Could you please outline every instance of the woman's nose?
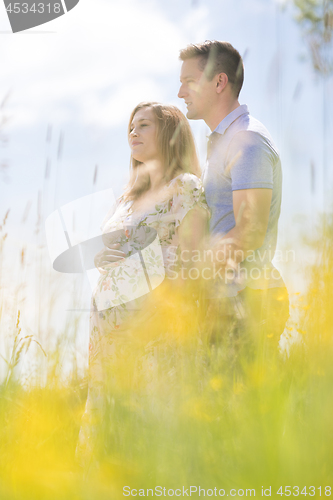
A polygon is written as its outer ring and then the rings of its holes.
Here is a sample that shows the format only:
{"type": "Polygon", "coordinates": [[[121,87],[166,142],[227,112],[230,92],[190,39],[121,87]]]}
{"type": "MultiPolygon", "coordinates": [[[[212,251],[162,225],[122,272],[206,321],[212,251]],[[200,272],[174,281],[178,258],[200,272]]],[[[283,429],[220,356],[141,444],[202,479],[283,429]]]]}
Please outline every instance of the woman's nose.
{"type": "Polygon", "coordinates": [[[130,133],[130,136],[137,136],[138,135],[135,129],[133,128],[130,133]]]}

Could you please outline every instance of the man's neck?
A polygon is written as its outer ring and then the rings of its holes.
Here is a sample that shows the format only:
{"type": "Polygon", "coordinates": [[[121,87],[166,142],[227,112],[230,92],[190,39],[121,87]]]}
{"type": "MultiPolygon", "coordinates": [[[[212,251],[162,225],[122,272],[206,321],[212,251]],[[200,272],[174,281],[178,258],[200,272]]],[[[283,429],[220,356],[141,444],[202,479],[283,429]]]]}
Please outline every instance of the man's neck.
{"type": "Polygon", "coordinates": [[[239,107],[240,105],[238,100],[234,100],[231,102],[221,102],[219,106],[212,108],[211,112],[204,120],[212,132],[214,131],[221,121],[228,115],[233,111],[239,107]]]}

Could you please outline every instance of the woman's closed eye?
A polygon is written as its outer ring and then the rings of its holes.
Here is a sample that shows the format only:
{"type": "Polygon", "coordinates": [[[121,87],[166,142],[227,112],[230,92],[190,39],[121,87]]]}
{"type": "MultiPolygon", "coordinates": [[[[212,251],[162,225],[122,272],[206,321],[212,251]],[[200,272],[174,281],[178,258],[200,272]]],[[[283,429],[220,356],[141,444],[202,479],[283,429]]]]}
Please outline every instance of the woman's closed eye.
{"type": "MultiPolygon", "coordinates": [[[[139,128],[146,127],[150,124],[147,123],[143,123],[139,125],[139,128]]],[[[132,133],[134,131],[134,127],[132,127],[129,132],[130,133],[132,133]]]]}

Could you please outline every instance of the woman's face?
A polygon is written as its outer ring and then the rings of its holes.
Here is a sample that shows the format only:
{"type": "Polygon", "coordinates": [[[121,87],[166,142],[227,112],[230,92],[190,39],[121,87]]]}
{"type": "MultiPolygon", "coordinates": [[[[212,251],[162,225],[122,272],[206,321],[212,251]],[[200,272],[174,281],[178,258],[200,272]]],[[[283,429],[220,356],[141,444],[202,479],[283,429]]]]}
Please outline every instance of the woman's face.
{"type": "Polygon", "coordinates": [[[160,153],[159,155],[157,140],[157,125],[155,116],[151,108],[147,107],[139,110],[134,116],[130,127],[129,144],[131,149],[132,157],[139,162],[145,163],[148,161],[159,159],[160,153]]]}

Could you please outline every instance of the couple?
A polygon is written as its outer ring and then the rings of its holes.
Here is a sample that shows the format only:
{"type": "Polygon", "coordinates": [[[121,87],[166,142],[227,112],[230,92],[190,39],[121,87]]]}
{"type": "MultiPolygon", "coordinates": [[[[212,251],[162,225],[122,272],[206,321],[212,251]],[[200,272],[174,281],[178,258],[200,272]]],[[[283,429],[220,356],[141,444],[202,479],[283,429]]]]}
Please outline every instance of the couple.
{"type": "MultiPolygon", "coordinates": [[[[95,256],[95,264],[101,273],[99,287],[101,291],[116,285],[110,278],[110,271],[127,257],[118,243],[114,243],[110,235],[114,231],[128,227],[154,227],[159,237],[166,277],[170,276],[174,260],[171,248],[177,248],[177,256],[186,255],[187,266],[199,267],[193,256],[209,248],[219,269],[214,278],[206,282],[207,296],[207,324],[211,330],[213,339],[223,334],[228,324],[241,316],[249,319],[258,331],[265,322],[275,340],[275,346],[289,315],[288,294],[281,276],[271,263],[276,248],[278,219],[280,214],[282,177],[279,155],[265,127],[249,115],[247,107],[239,104],[238,98],[243,82],[243,63],[239,52],[227,42],[207,41],[202,44],[188,46],[179,53],[182,64],[178,97],[184,99],[187,106],[187,119],[204,119],[212,132],[209,138],[206,167],[200,180],[200,170],[190,126],[184,115],[176,107],[154,103],[141,103],[132,112],[129,123],[128,136],[131,153],[131,179],[125,192],[105,221],[103,228],[105,248],[95,256]],[[233,280],[223,279],[228,268],[233,270],[233,280]]],[[[134,317],[146,302],[144,297],[101,310],[96,308],[95,295],[90,323],[89,388],[87,404],[84,419],[88,420],[101,403],[106,370],[122,352],[122,343],[128,332],[128,320],[134,317]]],[[[89,440],[82,426],[80,433],[81,446],[89,440]]]]}

